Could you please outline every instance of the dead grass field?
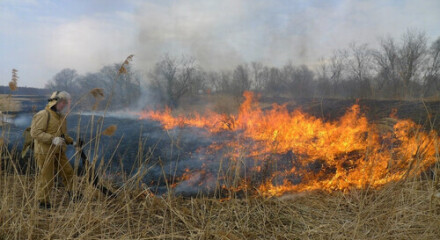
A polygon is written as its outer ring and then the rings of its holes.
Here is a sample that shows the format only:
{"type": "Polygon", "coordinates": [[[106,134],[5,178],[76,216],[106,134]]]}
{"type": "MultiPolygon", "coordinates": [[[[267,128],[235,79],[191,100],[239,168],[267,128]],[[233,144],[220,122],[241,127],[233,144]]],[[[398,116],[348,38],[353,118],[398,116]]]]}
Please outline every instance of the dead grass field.
{"type": "Polygon", "coordinates": [[[19,111],[21,110],[21,106],[20,101],[10,96],[6,95],[0,94],[0,111],[2,112],[19,111]]]}
{"type": "Polygon", "coordinates": [[[204,197],[185,199],[170,195],[154,196],[140,190],[126,189],[121,190],[118,197],[112,200],[106,199],[90,187],[83,188],[84,200],[75,203],[68,200],[64,190],[59,188],[53,191],[53,208],[49,210],[39,208],[34,197],[35,182],[32,176],[4,174],[0,177],[0,239],[192,239],[440,239],[440,202],[432,181],[417,179],[412,179],[402,182],[391,184],[380,190],[365,189],[352,191],[347,193],[338,192],[332,193],[317,192],[288,195],[280,198],[251,197],[240,199],[221,200],[204,197]]]}
{"type": "MultiPolygon", "coordinates": [[[[367,189],[328,193],[319,191],[286,195],[278,198],[274,197],[270,198],[260,196],[234,197],[227,199],[208,198],[203,196],[190,198],[177,197],[170,192],[162,196],[154,196],[145,189],[133,188],[130,183],[118,190],[118,198],[108,199],[91,186],[83,182],[80,176],[75,180],[85,197],[79,202],[70,202],[63,187],[54,188],[52,194],[53,209],[40,209],[34,196],[35,186],[35,176],[30,174],[20,175],[11,164],[9,171],[0,171],[0,240],[9,239],[240,239],[440,239],[440,188],[437,176],[418,176],[399,182],[389,184],[380,189],[367,189]]],[[[235,100],[212,97],[213,107],[218,112],[230,113],[236,110],[239,104],[231,106],[235,100]]],[[[180,111],[185,111],[185,106],[192,107],[189,101],[181,107],[180,111]]],[[[4,156],[7,151],[2,146],[0,155],[4,156]]],[[[129,178],[128,183],[137,181],[129,178]]]]}

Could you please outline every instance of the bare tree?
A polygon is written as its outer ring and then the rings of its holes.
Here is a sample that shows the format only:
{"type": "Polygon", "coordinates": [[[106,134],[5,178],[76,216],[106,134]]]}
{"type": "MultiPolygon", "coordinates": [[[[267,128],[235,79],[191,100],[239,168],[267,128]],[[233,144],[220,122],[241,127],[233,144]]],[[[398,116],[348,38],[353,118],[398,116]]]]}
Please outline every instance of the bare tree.
{"type": "Polygon", "coordinates": [[[249,76],[249,71],[247,65],[238,65],[235,69],[233,73],[233,81],[231,85],[232,87],[232,93],[237,96],[241,96],[242,95],[244,91],[246,91],[250,90],[251,86],[251,80],[249,76]]]}
{"type": "Polygon", "coordinates": [[[76,83],[76,79],[78,76],[76,70],[67,68],[63,69],[59,72],[47,83],[45,87],[53,91],[59,90],[63,90],[68,91],[72,93],[74,93],[77,91],[78,87],[76,83]]]}
{"type": "Polygon", "coordinates": [[[430,49],[431,61],[430,74],[437,75],[437,76],[440,75],[440,36],[432,45],[430,49]]]}
{"type": "Polygon", "coordinates": [[[408,30],[403,36],[403,42],[402,46],[399,50],[398,67],[399,67],[398,72],[401,80],[403,84],[404,97],[413,95],[412,90],[410,86],[411,81],[417,81],[422,67],[425,60],[426,53],[427,43],[426,37],[424,33],[412,30],[408,30]]]}
{"type": "MultiPolygon", "coordinates": [[[[108,96],[112,95],[111,102],[109,106],[111,109],[123,107],[128,107],[137,102],[140,97],[141,90],[140,85],[140,76],[133,70],[129,64],[124,66],[124,74],[117,74],[120,69],[120,64],[106,65],[99,72],[89,73],[83,76],[79,76],[75,78],[75,83],[78,87],[78,94],[83,94],[89,92],[91,89],[98,88],[104,89],[104,95],[108,96]]],[[[93,102],[92,98],[84,100],[86,101],[93,102]]]]}
{"type": "Polygon", "coordinates": [[[218,89],[222,92],[231,92],[232,86],[232,72],[228,71],[221,71],[220,76],[220,89],[218,89]]]}
{"type": "Polygon", "coordinates": [[[398,52],[398,47],[395,42],[391,37],[381,39],[380,44],[380,49],[372,51],[377,73],[375,78],[376,82],[376,89],[380,91],[384,97],[385,93],[394,97],[398,97],[400,92],[399,83],[399,77],[397,71],[397,67],[399,59],[398,52]]]}
{"type": "Polygon", "coordinates": [[[211,72],[207,73],[206,78],[206,83],[209,88],[215,92],[225,93],[231,91],[231,89],[232,75],[230,71],[222,71],[218,72],[211,72]]]}
{"type": "Polygon", "coordinates": [[[288,88],[290,94],[295,97],[308,97],[313,95],[314,87],[314,74],[306,65],[302,65],[298,67],[293,66],[290,62],[287,65],[283,67],[283,74],[285,77],[286,85],[288,88]]]}
{"type": "Polygon", "coordinates": [[[219,92],[222,90],[221,81],[221,75],[219,72],[209,71],[211,72],[206,72],[205,77],[206,81],[205,83],[208,90],[214,92],[219,92]]]}
{"type": "Polygon", "coordinates": [[[270,93],[273,93],[278,94],[286,91],[286,82],[282,72],[277,68],[273,67],[269,68],[270,67],[265,67],[262,74],[265,84],[265,90],[270,93]]]}
{"type": "Polygon", "coordinates": [[[263,64],[258,62],[251,62],[252,83],[253,83],[252,89],[253,89],[256,91],[262,91],[264,87],[264,83],[262,75],[263,69],[263,64]]]}
{"type": "Polygon", "coordinates": [[[324,58],[320,58],[319,61],[318,65],[315,68],[315,73],[318,79],[328,79],[328,67],[327,60],[324,58]]]}
{"type": "Polygon", "coordinates": [[[195,81],[196,69],[195,60],[192,58],[181,57],[180,61],[167,55],[165,55],[161,61],[157,63],[155,67],[152,72],[150,72],[149,76],[151,80],[151,87],[156,90],[160,94],[159,98],[160,98],[164,101],[170,106],[174,107],[178,106],[179,101],[181,97],[190,92],[195,81]]]}
{"type": "Polygon", "coordinates": [[[426,97],[430,96],[434,96],[434,95],[438,97],[440,93],[440,36],[431,46],[428,53],[429,53],[429,59],[427,71],[425,72],[424,81],[424,96],[426,97]]]}
{"type": "Polygon", "coordinates": [[[315,96],[320,97],[330,97],[331,95],[331,85],[329,77],[328,78],[329,73],[327,61],[324,57],[319,59],[319,64],[315,67],[315,72],[317,83],[316,89],[315,96]]]}
{"type": "Polygon", "coordinates": [[[348,62],[348,69],[351,74],[351,77],[356,83],[358,90],[356,95],[359,97],[371,97],[374,93],[373,87],[370,81],[371,77],[372,61],[372,57],[371,50],[369,49],[367,44],[363,44],[358,46],[354,43],[350,43],[350,56],[348,62]]]}
{"type": "Polygon", "coordinates": [[[342,80],[343,80],[345,69],[346,71],[347,51],[345,50],[338,50],[333,53],[333,55],[329,61],[329,66],[330,80],[332,84],[332,96],[336,96],[341,94],[338,90],[342,80]]]}
{"type": "MultiPolygon", "coordinates": [[[[123,74],[119,74],[119,76],[118,80],[120,81],[120,85],[122,85],[122,103],[126,106],[130,106],[138,101],[139,97],[140,99],[141,89],[140,85],[141,80],[139,75],[134,71],[132,69],[131,65],[127,64],[123,67],[125,68],[125,73],[123,74]]],[[[116,68],[117,66],[120,70],[120,65],[116,63],[116,68]]]]}

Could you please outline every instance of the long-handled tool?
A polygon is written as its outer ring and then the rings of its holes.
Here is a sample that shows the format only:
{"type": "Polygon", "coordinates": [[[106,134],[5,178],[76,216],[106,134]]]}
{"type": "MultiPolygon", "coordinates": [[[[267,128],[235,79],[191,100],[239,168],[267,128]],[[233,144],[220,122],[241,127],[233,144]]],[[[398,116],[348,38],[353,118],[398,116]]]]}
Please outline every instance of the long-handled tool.
{"type": "Polygon", "coordinates": [[[114,198],[116,197],[116,194],[104,186],[99,182],[99,178],[96,171],[91,165],[86,155],[83,150],[83,148],[84,142],[80,139],[78,142],[77,146],[80,151],[80,156],[84,171],[85,174],[88,174],[89,179],[88,179],[96,189],[100,190],[103,194],[109,197],[114,198]],[[87,169],[89,170],[87,172],[86,168],[87,169]]]}

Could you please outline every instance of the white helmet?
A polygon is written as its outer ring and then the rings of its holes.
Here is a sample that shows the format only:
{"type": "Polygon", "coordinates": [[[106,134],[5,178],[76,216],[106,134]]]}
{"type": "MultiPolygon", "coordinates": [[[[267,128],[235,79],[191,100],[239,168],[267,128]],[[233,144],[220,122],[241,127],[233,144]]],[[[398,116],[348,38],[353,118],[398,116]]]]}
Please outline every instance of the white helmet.
{"type": "Polygon", "coordinates": [[[48,98],[49,103],[49,107],[52,107],[58,103],[58,101],[63,100],[69,103],[70,103],[71,99],[71,95],[68,92],[64,91],[55,91],[55,93],[54,91],[49,99],[48,98]]]}

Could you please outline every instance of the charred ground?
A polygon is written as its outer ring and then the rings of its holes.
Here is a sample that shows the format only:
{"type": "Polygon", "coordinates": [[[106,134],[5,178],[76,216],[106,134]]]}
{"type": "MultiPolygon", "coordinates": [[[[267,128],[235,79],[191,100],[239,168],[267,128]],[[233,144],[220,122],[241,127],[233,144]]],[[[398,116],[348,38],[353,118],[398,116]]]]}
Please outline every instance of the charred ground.
{"type": "MultiPolygon", "coordinates": [[[[232,163],[226,158],[221,166],[218,158],[231,149],[225,148],[218,149],[214,152],[200,149],[204,149],[212,144],[228,138],[234,138],[234,133],[223,132],[213,135],[201,128],[182,126],[167,130],[164,130],[159,122],[146,119],[138,120],[131,109],[124,111],[107,113],[105,117],[99,112],[85,112],[72,114],[68,119],[69,127],[69,133],[76,138],[82,138],[88,143],[83,150],[90,155],[90,159],[96,159],[98,165],[102,162],[108,179],[119,185],[123,185],[124,178],[146,171],[141,181],[156,193],[165,193],[170,186],[174,187],[176,192],[185,196],[197,195],[201,191],[210,194],[224,194],[214,191],[218,186],[212,183],[198,184],[212,178],[211,174],[220,170],[227,172],[232,163]],[[98,143],[91,132],[95,130],[100,123],[104,129],[113,125],[117,125],[117,131],[111,136],[101,136],[98,143]],[[194,183],[196,187],[178,183],[184,180],[188,170],[199,169],[203,165],[207,165],[208,172],[204,171],[198,172],[194,183]]],[[[289,111],[300,109],[307,114],[326,121],[335,121],[345,114],[347,110],[354,104],[359,104],[361,108],[361,113],[367,117],[369,122],[387,126],[387,119],[392,115],[400,119],[410,119],[423,126],[426,131],[440,129],[440,123],[437,119],[440,112],[440,101],[431,101],[413,100],[409,101],[387,100],[322,99],[271,97],[263,96],[258,99],[263,110],[271,109],[273,104],[285,105],[289,111]]],[[[45,97],[37,96],[17,96],[21,103],[21,110],[9,113],[9,124],[3,127],[2,133],[7,131],[9,138],[7,144],[9,149],[16,153],[21,151],[22,134],[24,129],[29,126],[32,114],[38,109],[42,109],[46,103],[45,97]]],[[[209,96],[188,99],[176,112],[189,112],[193,109],[198,110],[213,106],[218,106],[218,96],[209,96]]],[[[298,156],[291,152],[280,155],[274,154],[271,161],[277,161],[276,168],[295,167],[299,169],[298,156]]],[[[335,172],[334,168],[318,159],[306,166],[305,170],[321,174],[335,172]]],[[[260,172],[251,177],[250,182],[261,183],[275,170],[274,164],[264,164],[260,172]]],[[[343,168],[348,169],[353,167],[351,159],[360,154],[359,152],[350,152],[340,156],[343,161],[343,168]]],[[[23,173],[29,165],[27,159],[22,159],[17,155],[18,166],[23,173]]],[[[68,154],[71,158],[71,162],[78,164],[76,150],[70,149],[68,154]]],[[[293,174],[287,177],[291,183],[299,183],[302,178],[298,175],[293,174]]],[[[248,168],[257,167],[251,158],[242,159],[248,168]]],[[[286,178],[281,177],[270,180],[275,184],[281,183],[286,178]]],[[[221,182],[232,188],[236,182],[221,182]]],[[[252,142],[243,142],[242,144],[252,145],[252,142]]],[[[233,108],[229,106],[229,111],[234,112],[233,108]]]]}

